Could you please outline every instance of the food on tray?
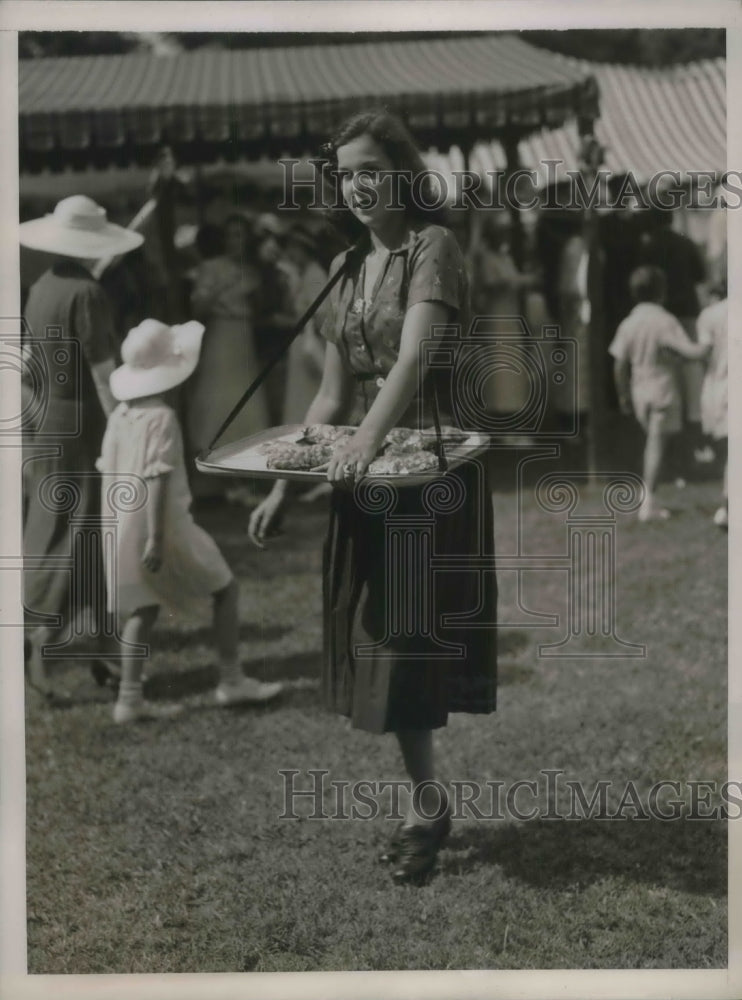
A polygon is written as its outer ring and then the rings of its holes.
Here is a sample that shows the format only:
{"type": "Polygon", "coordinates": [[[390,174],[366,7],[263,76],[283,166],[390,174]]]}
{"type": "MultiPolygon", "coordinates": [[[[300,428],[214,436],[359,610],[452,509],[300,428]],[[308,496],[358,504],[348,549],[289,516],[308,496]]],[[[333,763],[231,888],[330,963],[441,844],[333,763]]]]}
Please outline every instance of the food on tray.
{"type": "Polygon", "coordinates": [[[372,475],[400,475],[432,471],[438,469],[438,462],[436,457],[430,450],[400,454],[386,454],[373,460],[368,469],[368,473],[372,475]]]}
{"type": "MultiPolygon", "coordinates": [[[[342,447],[355,432],[355,428],[337,426],[326,424],[308,425],[292,434],[261,444],[258,450],[266,456],[266,464],[268,469],[306,472],[319,469],[330,461],[336,449],[342,447]]],[[[437,436],[433,428],[422,431],[398,427],[388,431],[378,455],[369,466],[368,475],[401,475],[433,471],[439,467],[436,453],[437,436]]],[[[454,427],[441,427],[441,434],[446,444],[455,444],[466,440],[469,435],[454,427]]]]}
{"type": "Polygon", "coordinates": [[[337,426],[326,424],[318,424],[304,427],[300,439],[302,443],[313,444],[333,444],[342,438],[350,437],[355,433],[355,428],[337,426]]]}
{"type": "Polygon", "coordinates": [[[382,449],[384,455],[395,454],[404,454],[413,453],[422,450],[427,446],[421,432],[404,428],[395,428],[385,437],[382,449]]]}
{"type": "Polygon", "coordinates": [[[401,445],[409,439],[415,432],[408,428],[400,427],[395,427],[390,430],[384,439],[384,443],[393,446],[401,445]]]}
{"type": "Polygon", "coordinates": [[[270,447],[263,450],[266,455],[266,464],[268,468],[299,471],[308,471],[329,461],[332,453],[332,446],[317,444],[313,445],[292,443],[284,440],[270,442],[270,447]]]}
{"type": "MultiPolygon", "coordinates": [[[[434,428],[428,428],[420,431],[407,428],[394,428],[387,435],[384,442],[384,454],[415,452],[421,450],[432,450],[436,448],[438,437],[434,428]]],[[[442,426],[441,431],[441,437],[447,445],[461,443],[469,437],[468,433],[452,426],[442,426]]]]}

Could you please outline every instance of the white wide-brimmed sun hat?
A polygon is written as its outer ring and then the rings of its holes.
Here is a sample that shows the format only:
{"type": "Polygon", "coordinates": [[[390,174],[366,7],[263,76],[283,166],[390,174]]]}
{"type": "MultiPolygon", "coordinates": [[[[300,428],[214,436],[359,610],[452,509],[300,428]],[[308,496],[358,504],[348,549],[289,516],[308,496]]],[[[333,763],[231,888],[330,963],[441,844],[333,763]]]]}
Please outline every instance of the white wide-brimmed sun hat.
{"type": "Polygon", "coordinates": [[[139,247],[144,241],[143,235],[107,221],[106,210],[85,195],[74,195],[59,201],[53,212],[43,217],[25,222],[20,225],[20,243],[29,248],[59,255],[92,260],[126,253],[139,247]]]}
{"type": "Polygon", "coordinates": [[[110,375],[110,386],[113,396],[121,402],[165,392],[184,382],[197,367],[204,327],[201,323],[194,321],[172,327],[154,319],[145,319],[141,324],[130,331],[122,344],[121,355],[124,363],[110,375]]]}

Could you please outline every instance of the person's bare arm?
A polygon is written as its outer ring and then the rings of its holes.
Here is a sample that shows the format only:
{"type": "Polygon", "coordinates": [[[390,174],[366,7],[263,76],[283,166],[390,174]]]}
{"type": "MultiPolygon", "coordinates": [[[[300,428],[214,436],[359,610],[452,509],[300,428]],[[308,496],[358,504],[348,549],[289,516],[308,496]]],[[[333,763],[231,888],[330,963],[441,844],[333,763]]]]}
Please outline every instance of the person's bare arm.
{"type": "Polygon", "coordinates": [[[450,319],[450,310],[445,304],[438,302],[419,302],[411,306],[406,313],[402,330],[398,359],[390,371],[378,395],[356,433],[342,449],[335,453],[328,469],[328,480],[342,481],[344,477],[344,466],[348,465],[354,468],[356,481],[361,478],[376,455],[388,431],[394,427],[413,399],[425,373],[424,360],[421,356],[420,345],[425,339],[430,338],[432,327],[445,325],[450,319]]]}
{"type": "Polygon", "coordinates": [[[667,340],[666,346],[672,350],[682,358],[686,360],[704,360],[712,347],[709,343],[695,343],[690,339],[678,321],[673,327],[670,335],[667,340]]]}
{"type": "Polygon", "coordinates": [[[115,368],[114,359],[110,358],[90,366],[92,376],[98,398],[106,417],[110,416],[118,403],[111,392],[109,382],[110,376],[115,368]]]}

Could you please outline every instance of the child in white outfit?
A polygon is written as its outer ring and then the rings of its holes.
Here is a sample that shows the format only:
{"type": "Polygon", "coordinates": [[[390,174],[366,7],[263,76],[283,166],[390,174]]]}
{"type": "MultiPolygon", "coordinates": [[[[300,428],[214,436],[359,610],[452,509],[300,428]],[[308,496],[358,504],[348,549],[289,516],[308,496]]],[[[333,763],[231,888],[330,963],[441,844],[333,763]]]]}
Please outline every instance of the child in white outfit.
{"type": "Polygon", "coordinates": [[[615,378],[621,411],[627,414],[633,413],[646,433],[643,467],[645,497],[638,513],[639,520],[644,521],[667,517],[669,512],[655,507],[655,494],[669,436],[680,431],[682,426],[681,399],[678,382],[679,363],[681,359],[699,360],[705,357],[709,347],[692,342],[678,320],[661,306],[665,296],[666,280],[663,272],[657,268],[645,266],[634,271],[629,281],[632,297],[636,304],[629,315],[619,326],[609,351],[615,360],[615,378]]]}
{"type": "Polygon", "coordinates": [[[728,424],[728,313],[726,278],[725,276],[714,290],[717,300],[705,308],[698,317],[697,329],[699,343],[709,345],[710,350],[701,395],[701,414],[703,430],[714,441],[717,452],[721,452],[724,462],[722,502],[714,515],[714,523],[721,528],[728,528],[728,473],[727,450],[728,424]]]}
{"type": "Polygon", "coordinates": [[[110,385],[114,397],[121,401],[109,418],[98,466],[99,472],[116,474],[135,496],[127,502],[116,502],[115,479],[103,476],[103,513],[116,519],[115,551],[105,553],[109,609],[118,615],[122,645],[122,676],[113,719],[119,723],[176,714],[178,706],[150,705],[142,700],[143,644],[148,644],[161,603],[183,608],[197,598],[213,597],[213,623],[219,658],[220,682],[215,692],[218,705],[266,701],[283,690],[280,683],[263,683],[243,675],[238,656],[238,584],[213,539],[195,523],[190,512],[191,497],[186,474],[182,436],[176,414],[162,396],[187,379],[196,367],[204,327],[194,322],[172,328],[149,318],[129,333],[122,346],[123,365],[111,374],[110,385]]]}

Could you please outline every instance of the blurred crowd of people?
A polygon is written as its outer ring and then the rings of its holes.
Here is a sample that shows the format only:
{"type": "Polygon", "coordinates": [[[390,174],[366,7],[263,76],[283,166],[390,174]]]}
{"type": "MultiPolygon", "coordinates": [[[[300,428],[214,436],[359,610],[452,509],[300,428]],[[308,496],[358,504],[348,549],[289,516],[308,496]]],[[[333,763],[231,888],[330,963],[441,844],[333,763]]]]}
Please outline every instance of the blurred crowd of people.
{"type": "MultiPolygon", "coordinates": [[[[514,252],[515,234],[509,215],[502,212],[476,220],[474,239],[468,240],[475,316],[522,316],[531,336],[538,336],[543,325],[557,325],[562,339],[575,342],[577,363],[551,393],[549,418],[568,435],[577,415],[583,433],[589,419],[591,373],[598,372],[603,403],[609,414],[635,417],[643,427],[636,411],[622,405],[621,388],[615,383],[613,343],[618,329],[642,302],[653,301],[676,321],[689,344],[715,342],[710,355],[683,348],[684,354],[667,345],[660,359],[672,388],[670,405],[679,415],[670,422],[662,457],[661,476],[682,489],[689,480],[704,476],[706,465],[726,465],[726,240],[723,215],[714,218],[705,247],[675,228],[673,212],[658,208],[643,210],[621,209],[598,216],[599,322],[592,322],[588,285],[589,253],[580,212],[541,212],[519,255],[514,252]],[[647,295],[640,275],[653,271],[652,291],[647,295]],[[595,359],[589,360],[589,350],[597,351],[595,359]]],[[[503,365],[487,383],[488,406],[494,413],[512,414],[525,406],[530,388],[528,366],[503,365]]],[[[723,508],[716,512],[717,523],[726,525],[726,493],[723,508]]]]}
{"type": "MultiPolygon", "coordinates": [[[[658,266],[666,278],[666,309],[677,319],[692,342],[697,340],[696,324],[702,308],[725,295],[726,238],[720,227],[705,248],[675,229],[672,211],[620,209],[598,215],[602,303],[601,322],[591,323],[588,289],[588,253],[582,212],[544,209],[525,227],[509,211],[450,211],[450,224],[463,248],[471,276],[472,316],[517,318],[525,324],[521,334],[509,332],[511,361],[495,366],[483,389],[488,410],[503,417],[504,436],[529,436],[518,428],[517,413],[528,407],[534,388],[528,356],[530,338],[539,336],[543,326],[558,326],[561,338],[576,343],[576,363],[560,381],[551,378],[546,416],[554,433],[564,429],[565,443],[581,445],[589,417],[591,372],[599,372],[603,403],[614,416],[621,412],[609,349],[617,329],[635,306],[630,289],[631,275],[641,266],[658,266]],[[590,348],[599,355],[587,363],[590,348]]],[[[118,342],[146,316],[172,323],[196,317],[206,328],[198,369],[181,394],[181,412],[195,497],[224,496],[225,481],[196,474],[193,458],[210,445],[219,426],[251,381],[279,350],[294,324],[324,285],[331,258],[342,248],[333,229],[306,212],[262,212],[242,206],[208,214],[200,226],[178,226],[178,206],[188,194],[169,149],[158,157],[148,193],[155,206],[142,247],[99,270],[100,283],[110,300],[118,342]]],[[[269,427],[300,420],[320,381],[324,351],[315,316],[220,440],[224,444],[269,427]]],[[[701,402],[704,362],[684,360],[674,367],[682,414],[681,427],[669,440],[664,463],[665,475],[681,485],[719,457],[701,422],[701,402]]],[[[249,485],[229,483],[231,494],[251,498],[249,485]]]]}
{"type": "MultiPolygon", "coordinates": [[[[54,629],[48,623],[68,591],[67,571],[50,558],[67,554],[68,511],[47,503],[44,484],[57,475],[74,480],[79,509],[93,517],[99,501],[93,481],[105,421],[117,407],[108,385],[115,369],[144,329],[152,365],[157,366],[158,339],[176,344],[169,363],[179,365],[178,331],[198,330],[199,343],[188,372],[166,386],[178,427],[183,427],[183,497],[227,497],[253,507],[257,498],[250,481],[197,474],[194,459],[212,446],[224,420],[259,373],[281,353],[282,357],[219,439],[223,445],[281,424],[301,423],[320,386],[325,350],[320,309],[287,349],[290,334],[327,281],[328,263],[338,248],[305,214],[234,212],[195,228],[190,239],[179,239],[174,217],[179,186],[166,161],[152,183],[154,238],[161,251],[152,259],[152,238],[107,222],[105,210],[83,194],[62,200],[51,215],[22,223],[22,245],[52,256],[55,263],[24,292],[24,313],[32,333],[24,348],[24,390],[29,403],[24,452],[26,603],[39,615],[30,648],[31,680],[45,691],[44,649],[54,629]],[[47,408],[34,410],[34,354],[47,372],[47,408]],[[48,331],[59,330],[83,352],[79,366],[48,331]],[[44,449],[52,439],[59,442],[55,455],[44,449]]],[[[528,358],[545,325],[577,345],[577,364],[560,379],[550,379],[546,418],[557,432],[589,417],[590,377],[603,370],[601,391],[618,419],[630,416],[644,433],[643,473],[647,495],[638,516],[644,521],[668,515],[654,497],[664,471],[680,487],[706,462],[724,468],[724,488],[715,523],[726,528],[727,348],[726,259],[723,239],[714,258],[673,228],[669,211],[614,212],[599,218],[600,323],[592,323],[588,283],[590,261],[580,213],[541,214],[534,229],[523,233],[509,213],[452,215],[452,224],[471,275],[472,316],[504,322],[506,351],[483,385],[487,411],[516,419],[507,426],[516,444],[528,443],[529,433],[516,420],[532,399],[534,384],[528,358]],[[587,365],[587,351],[598,352],[587,365]]],[[[204,541],[216,613],[232,623],[235,597],[231,575],[204,541]]],[[[251,679],[233,680],[234,642],[224,654],[223,699],[261,700],[278,692],[251,679]]],[[[157,425],[160,451],[167,456],[174,433],[157,425]]],[[[94,583],[101,575],[87,568],[78,578],[94,583]]],[[[182,523],[184,535],[198,531],[190,520],[182,523]]],[[[150,462],[149,445],[144,441],[142,462],[150,462]]],[[[82,555],[97,564],[101,553],[82,555]]]]}

